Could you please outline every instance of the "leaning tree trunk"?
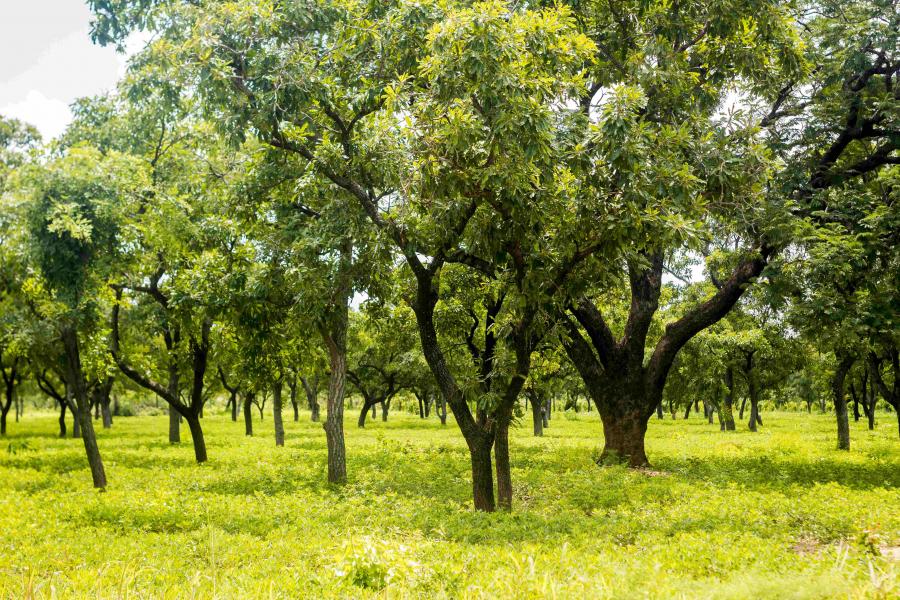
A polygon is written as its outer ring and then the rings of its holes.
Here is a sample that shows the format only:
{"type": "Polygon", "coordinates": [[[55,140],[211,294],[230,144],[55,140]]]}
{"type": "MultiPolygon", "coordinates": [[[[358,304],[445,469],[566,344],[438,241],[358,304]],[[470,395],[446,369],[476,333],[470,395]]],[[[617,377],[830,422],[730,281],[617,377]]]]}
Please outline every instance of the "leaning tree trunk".
{"type": "Polygon", "coordinates": [[[273,421],[275,433],[275,442],[276,446],[284,446],[285,434],[284,429],[282,412],[283,408],[282,403],[282,381],[279,379],[273,383],[273,421]]]}
{"type": "Polygon", "coordinates": [[[854,357],[847,355],[839,355],[837,365],[832,380],[832,387],[833,399],[837,424],[837,447],[841,450],[850,450],[850,439],[848,409],[845,394],[845,380],[846,376],[854,362],[854,357]]]}
{"type": "Polygon", "coordinates": [[[199,415],[189,411],[185,416],[192,438],[192,442],[195,454],[195,458],[198,463],[203,463],[207,461],[207,452],[204,435],[202,429],[199,419],[199,415]]]}
{"type": "Polygon", "coordinates": [[[375,405],[372,403],[370,403],[363,399],[362,407],[359,415],[357,424],[359,428],[364,428],[370,409],[375,405]]]}
{"type": "Polygon", "coordinates": [[[80,351],[77,333],[73,327],[69,326],[64,328],[61,334],[66,364],[66,380],[71,383],[72,391],[77,409],[76,420],[80,423],[81,434],[92,476],[94,488],[105,489],[107,482],[105,471],[97,443],[90,412],[90,405],[83,371],[80,359],[80,351]]]}

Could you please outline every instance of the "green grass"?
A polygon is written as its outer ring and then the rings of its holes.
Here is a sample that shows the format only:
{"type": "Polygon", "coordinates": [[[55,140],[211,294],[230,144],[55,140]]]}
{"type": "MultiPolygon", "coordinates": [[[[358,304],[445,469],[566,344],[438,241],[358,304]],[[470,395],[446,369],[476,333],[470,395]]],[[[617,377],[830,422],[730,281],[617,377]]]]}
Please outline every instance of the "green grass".
{"type": "Polygon", "coordinates": [[[359,431],[348,413],[349,484],[338,488],[325,485],[325,436],[319,424],[287,422],[287,447],[275,448],[268,413],[252,439],[243,436],[243,425],[218,415],[204,419],[210,462],[197,467],[189,442],[173,447],[166,442],[166,416],[122,418],[99,436],[111,487],[104,494],[92,490],[80,440],[57,440],[54,417],[28,415],[23,423],[10,423],[10,437],[0,445],[0,597],[195,598],[305,597],[810,598],[899,597],[900,565],[890,555],[900,543],[900,449],[893,415],[881,415],[877,432],[866,432],[863,422],[852,424],[852,453],[837,452],[832,417],[767,412],[762,433],[724,433],[698,419],[651,422],[647,449],[657,474],[594,466],[602,432],[596,413],[555,417],[543,438],[532,438],[527,422],[516,429],[511,439],[515,504],[512,514],[476,514],[471,508],[467,453],[455,427],[399,413],[359,431]]]}

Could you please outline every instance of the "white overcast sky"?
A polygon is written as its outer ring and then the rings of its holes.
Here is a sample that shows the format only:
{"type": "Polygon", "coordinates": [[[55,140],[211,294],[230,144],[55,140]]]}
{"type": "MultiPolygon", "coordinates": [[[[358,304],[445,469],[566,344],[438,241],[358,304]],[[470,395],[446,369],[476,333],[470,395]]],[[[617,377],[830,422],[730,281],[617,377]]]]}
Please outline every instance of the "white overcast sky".
{"type": "MultiPolygon", "coordinates": [[[[71,119],[69,104],[79,97],[95,95],[114,88],[116,82],[124,72],[126,59],[112,48],[93,45],[89,36],[91,14],[84,0],[0,0],[0,107],[0,114],[21,119],[35,125],[47,139],[59,135],[71,119]]],[[[129,49],[141,45],[136,42],[129,45],[129,49]]]]}

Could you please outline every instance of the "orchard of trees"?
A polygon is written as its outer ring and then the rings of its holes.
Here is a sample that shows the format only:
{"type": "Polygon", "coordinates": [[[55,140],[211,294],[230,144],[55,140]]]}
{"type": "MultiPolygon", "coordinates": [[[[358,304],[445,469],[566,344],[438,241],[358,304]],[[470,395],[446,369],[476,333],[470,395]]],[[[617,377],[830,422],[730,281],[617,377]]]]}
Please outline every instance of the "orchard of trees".
{"type": "Polygon", "coordinates": [[[3,385],[0,425],[5,436],[35,407],[59,411],[59,435],[81,437],[94,487],[116,486],[94,427],[115,428],[124,402],[156,404],[168,410],[168,434],[160,421],[158,438],[191,446],[197,463],[216,462],[204,432],[204,413],[225,412],[250,436],[258,419],[273,419],[275,447],[285,446],[285,419],[322,421],[329,483],[348,481],[346,423],[371,428],[399,411],[411,411],[462,438],[470,455],[471,500],[478,511],[513,508],[515,452],[509,429],[528,426],[538,437],[565,410],[595,412],[598,463],[650,468],[655,448],[644,441],[652,419],[702,419],[723,430],[766,430],[772,409],[830,413],[839,450],[851,451],[850,418],[900,433],[900,17],[896,0],[717,0],[510,2],[303,0],[91,0],[94,42],[120,46],[135,31],[150,37],[113,94],[79,100],[65,134],[43,141],[33,127],[13,119],[0,120],[0,356],[3,385]]]}

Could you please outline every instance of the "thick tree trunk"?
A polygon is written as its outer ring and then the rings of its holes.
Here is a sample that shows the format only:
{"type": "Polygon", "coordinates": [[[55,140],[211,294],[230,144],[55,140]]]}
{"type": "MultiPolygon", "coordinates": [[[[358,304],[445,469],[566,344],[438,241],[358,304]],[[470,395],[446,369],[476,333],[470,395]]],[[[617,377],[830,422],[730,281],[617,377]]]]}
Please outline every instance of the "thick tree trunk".
{"type": "Polygon", "coordinates": [[[273,383],[273,421],[275,433],[275,442],[276,446],[284,446],[285,436],[282,411],[283,410],[282,401],[282,381],[279,379],[273,383]]]}
{"type": "Polygon", "coordinates": [[[207,452],[204,435],[202,429],[199,419],[199,415],[196,415],[189,412],[185,417],[192,437],[192,442],[197,463],[203,463],[207,461],[207,452]]]}
{"type": "Polygon", "coordinates": [[[647,427],[647,420],[636,410],[620,415],[614,415],[607,411],[600,410],[604,433],[604,447],[598,464],[607,464],[624,463],[631,467],[648,467],[649,463],[645,451],[645,438],[647,427]]]}
{"type": "Polygon", "coordinates": [[[850,441],[849,422],[846,398],[844,393],[846,376],[853,364],[854,358],[848,355],[838,355],[838,360],[832,380],[832,387],[833,399],[837,424],[837,447],[841,450],[850,450],[850,441]]]}
{"type": "Polygon", "coordinates": [[[245,426],[245,436],[253,436],[252,411],[252,402],[255,395],[251,392],[246,392],[244,395],[243,406],[243,410],[245,426]]]}
{"type": "Polygon", "coordinates": [[[169,405],[168,409],[169,423],[169,443],[180,443],[180,422],[181,416],[173,405],[169,405]]]}
{"type": "Polygon", "coordinates": [[[493,484],[493,476],[491,458],[492,440],[486,436],[477,440],[469,445],[472,470],[473,498],[475,510],[490,512],[495,511],[495,504],[493,484]]]}

